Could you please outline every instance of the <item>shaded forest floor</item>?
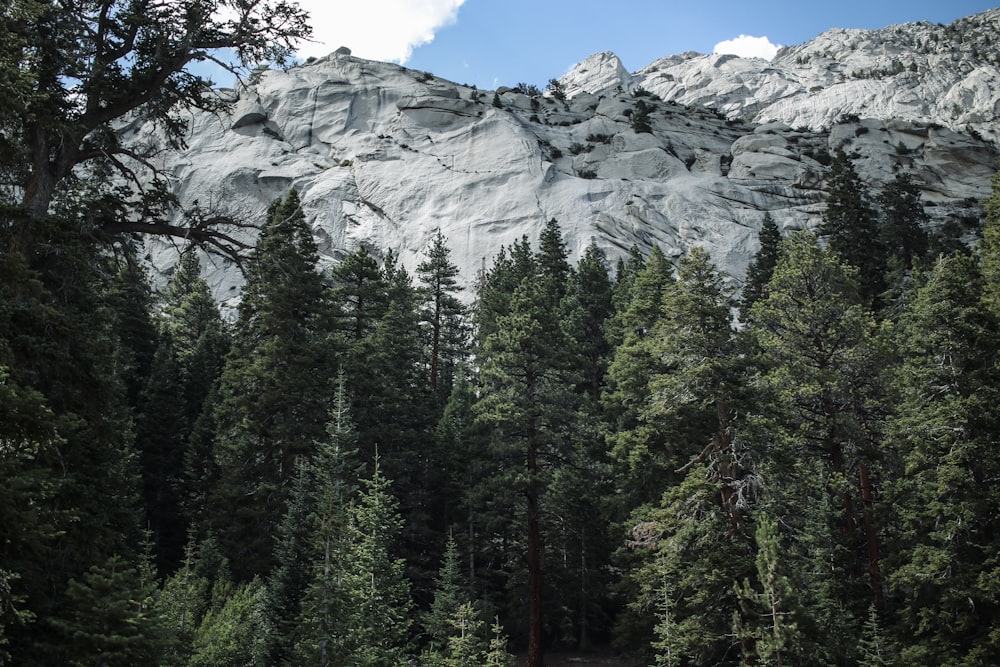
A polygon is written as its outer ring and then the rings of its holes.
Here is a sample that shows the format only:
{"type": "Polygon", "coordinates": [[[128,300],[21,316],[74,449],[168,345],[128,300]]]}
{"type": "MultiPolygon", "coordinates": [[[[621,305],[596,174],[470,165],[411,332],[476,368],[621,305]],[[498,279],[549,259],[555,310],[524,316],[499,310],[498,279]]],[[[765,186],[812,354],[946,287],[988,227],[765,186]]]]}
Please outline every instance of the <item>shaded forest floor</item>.
{"type": "MultiPolygon", "coordinates": [[[[545,667],[638,667],[639,663],[619,657],[609,652],[596,651],[592,652],[568,652],[554,651],[544,653],[545,667]]],[[[515,667],[522,667],[526,666],[526,656],[523,652],[516,656],[515,667]]]]}

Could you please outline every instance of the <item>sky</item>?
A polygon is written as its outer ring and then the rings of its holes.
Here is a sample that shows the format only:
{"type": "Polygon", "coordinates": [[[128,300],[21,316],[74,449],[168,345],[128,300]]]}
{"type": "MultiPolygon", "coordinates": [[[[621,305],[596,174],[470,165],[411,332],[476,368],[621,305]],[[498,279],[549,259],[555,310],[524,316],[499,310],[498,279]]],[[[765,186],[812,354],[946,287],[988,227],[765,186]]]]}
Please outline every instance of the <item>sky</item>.
{"type": "Polygon", "coordinates": [[[831,28],[878,28],[911,21],[945,23],[998,6],[994,3],[969,0],[843,0],[812,2],[808,0],[711,0],[487,0],[365,0],[346,2],[331,0],[297,0],[310,15],[314,42],[303,44],[298,54],[301,59],[323,56],[344,45],[361,58],[395,62],[456,82],[488,89],[525,83],[544,88],[549,79],[560,77],[592,53],[614,51],[629,71],[638,70],[659,58],[694,50],[701,53],[724,52],[770,58],[779,47],[800,44],[831,28]]]}

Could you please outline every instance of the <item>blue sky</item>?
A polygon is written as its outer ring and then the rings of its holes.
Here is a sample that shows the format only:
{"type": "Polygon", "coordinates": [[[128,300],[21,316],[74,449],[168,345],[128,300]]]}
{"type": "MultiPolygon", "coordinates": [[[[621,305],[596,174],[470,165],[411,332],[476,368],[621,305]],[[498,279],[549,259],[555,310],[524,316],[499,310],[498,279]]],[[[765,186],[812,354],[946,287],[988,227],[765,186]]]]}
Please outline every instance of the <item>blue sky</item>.
{"type": "Polygon", "coordinates": [[[460,83],[474,84],[485,89],[522,82],[544,87],[548,80],[565,74],[572,65],[599,51],[615,51],[629,71],[638,69],[658,58],[687,51],[712,52],[716,44],[742,36],[766,37],[773,46],[801,44],[829,28],[878,28],[897,23],[922,20],[944,23],[994,7],[994,3],[965,0],[839,0],[816,2],[784,0],[760,2],[726,0],[677,2],[670,0],[364,0],[360,2],[332,2],[328,0],[298,0],[312,16],[315,43],[303,46],[302,56],[322,56],[341,46],[348,46],[356,56],[397,62],[460,83]]]}

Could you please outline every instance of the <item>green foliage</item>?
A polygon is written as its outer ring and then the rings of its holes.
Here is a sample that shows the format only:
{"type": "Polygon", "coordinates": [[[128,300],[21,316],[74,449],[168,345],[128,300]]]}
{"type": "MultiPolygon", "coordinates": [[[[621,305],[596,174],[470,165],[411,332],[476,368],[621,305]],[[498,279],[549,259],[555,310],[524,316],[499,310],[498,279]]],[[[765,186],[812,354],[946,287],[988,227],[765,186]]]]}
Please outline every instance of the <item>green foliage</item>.
{"type": "Polygon", "coordinates": [[[886,253],[879,231],[878,220],[867,185],[860,179],[849,157],[842,151],[837,151],[831,166],[827,181],[827,205],[819,232],[827,239],[830,249],[843,261],[859,270],[861,294],[866,304],[873,305],[885,289],[886,253]]]}
{"type": "Polygon", "coordinates": [[[553,98],[562,101],[566,99],[565,89],[562,83],[556,79],[549,79],[547,86],[547,93],[553,98]]]}
{"type": "Polygon", "coordinates": [[[879,375],[887,360],[875,335],[874,323],[860,305],[854,268],[840,263],[831,251],[821,249],[811,235],[797,232],[786,240],[766,298],[756,303],[752,312],[760,389],[766,410],[762,415],[758,463],[772,516],[793,529],[794,538],[787,550],[791,572],[809,572],[802,631],[814,643],[812,650],[828,650],[839,660],[848,658],[856,645],[870,597],[880,595],[878,558],[865,558],[863,545],[877,543],[874,524],[861,510],[866,507],[866,472],[877,459],[885,388],[879,375]]]}
{"type": "Polygon", "coordinates": [[[90,228],[100,230],[96,237],[108,238],[139,231],[196,239],[224,253],[236,254],[240,247],[203,220],[182,226],[169,225],[160,216],[172,201],[164,178],[144,168],[151,154],[123,145],[124,118],[139,117],[160,125],[171,145],[182,146],[188,127],[183,109],[222,110],[228,103],[214,92],[208,80],[194,71],[194,64],[224,57],[236,72],[264,62],[285,60],[293,54],[296,42],[309,34],[305,13],[292,3],[251,3],[233,7],[217,0],[193,6],[182,2],[162,3],[154,7],[118,0],[69,6],[30,0],[17,3],[0,18],[0,31],[6,36],[0,52],[0,70],[18,75],[0,77],[0,96],[4,101],[2,166],[23,208],[34,221],[43,222],[58,193],[90,228]],[[121,184],[141,180],[138,174],[153,181],[139,192],[121,184]],[[73,174],[89,173],[90,178],[76,179],[73,174]]]}
{"type": "Polygon", "coordinates": [[[654,108],[641,99],[638,99],[632,112],[631,117],[631,124],[632,128],[635,133],[652,133],[652,126],[650,120],[650,116],[654,108]]]}
{"type": "Polygon", "coordinates": [[[744,619],[754,619],[759,624],[752,634],[755,657],[763,664],[795,664],[798,651],[798,629],[795,618],[797,604],[795,588],[784,570],[777,526],[773,518],[764,516],[758,523],[755,537],[757,549],[756,562],[756,581],[761,590],[754,590],[748,582],[744,581],[743,586],[737,590],[737,594],[746,600],[751,613],[745,615],[744,619]]]}
{"type": "Polygon", "coordinates": [[[132,566],[116,554],[103,565],[91,567],[80,580],[70,580],[66,593],[66,610],[57,618],[49,619],[65,642],[59,649],[65,664],[77,667],[88,667],[98,660],[103,665],[124,667],[139,664],[158,664],[166,658],[171,648],[171,634],[157,601],[158,592],[152,568],[147,562],[132,566]]]}
{"type": "Polygon", "coordinates": [[[463,289],[458,283],[459,269],[450,259],[450,251],[443,235],[439,229],[425,253],[426,259],[417,266],[416,273],[421,285],[419,292],[422,301],[421,316],[430,357],[430,387],[439,397],[439,403],[443,405],[451,391],[457,367],[467,352],[467,333],[464,321],[465,308],[456,295],[463,289]]]}
{"type": "Polygon", "coordinates": [[[362,493],[353,511],[350,529],[351,543],[344,579],[351,619],[347,637],[357,665],[380,665],[401,664],[408,648],[411,616],[410,585],[405,577],[403,560],[392,555],[393,547],[403,525],[398,509],[398,502],[389,492],[389,482],[381,473],[377,458],[372,477],[364,481],[362,493]]]}
{"type": "Polygon", "coordinates": [[[991,311],[995,316],[1000,317],[1000,171],[992,177],[992,191],[991,196],[985,205],[986,217],[980,249],[980,254],[982,258],[983,274],[986,282],[984,298],[991,311]]]}
{"type": "Polygon", "coordinates": [[[930,219],[920,200],[920,191],[909,174],[901,172],[891,181],[884,186],[878,197],[878,203],[881,210],[880,242],[885,249],[891,262],[895,262],[897,271],[912,269],[915,262],[924,258],[928,254],[929,239],[924,227],[930,219]]]}
{"type": "Polygon", "coordinates": [[[741,317],[745,320],[749,319],[753,304],[766,295],[767,289],[779,257],[781,237],[780,231],[769,212],[764,216],[758,238],[760,246],[756,254],[748,267],[742,293],[740,308],[741,317]]]}
{"type": "Polygon", "coordinates": [[[317,257],[314,243],[294,190],[287,199],[272,206],[269,221],[262,233],[254,262],[249,267],[233,345],[220,379],[219,397],[214,416],[217,423],[214,457],[221,473],[214,509],[214,526],[226,545],[235,550],[229,556],[238,580],[268,571],[273,561],[268,537],[282,515],[296,460],[312,452],[314,443],[322,438],[330,399],[334,360],[331,355],[329,294],[315,268],[317,257]]]}
{"type": "Polygon", "coordinates": [[[449,534],[441,567],[435,583],[434,599],[424,621],[424,629],[429,638],[429,645],[432,651],[440,651],[447,646],[448,640],[452,633],[452,620],[450,616],[463,604],[466,597],[467,586],[463,586],[458,546],[454,539],[453,535],[449,534]]]}
{"type": "Polygon", "coordinates": [[[187,667],[243,667],[254,662],[254,649],[257,635],[256,618],[262,587],[259,579],[241,585],[217,582],[212,593],[213,604],[206,612],[194,633],[191,646],[191,654],[187,662],[187,667]]]}
{"type": "Polygon", "coordinates": [[[623,506],[623,517],[637,506],[658,502],[664,486],[677,480],[672,471],[677,468],[676,460],[668,461],[663,444],[665,435],[659,425],[644,419],[644,410],[652,397],[648,382],[661,366],[652,349],[652,331],[662,312],[663,294],[673,279],[673,270],[658,247],[654,247],[628,292],[628,302],[619,307],[615,325],[621,329],[622,342],[615,350],[607,372],[607,389],[602,398],[606,418],[611,426],[608,439],[623,506]]]}
{"type": "Polygon", "coordinates": [[[902,462],[903,470],[888,491],[896,515],[891,527],[893,568],[888,581],[901,600],[898,636],[902,661],[945,665],[988,664],[1000,658],[1000,637],[988,621],[995,612],[998,588],[996,493],[990,481],[1000,472],[995,446],[998,379],[995,358],[1000,328],[994,315],[983,305],[983,279],[975,259],[964,255],[939,258],[925,285],[915,292],[899,326],[899,347],[906,356],[894,379],[900,405],[888,437],[902,462]]]}

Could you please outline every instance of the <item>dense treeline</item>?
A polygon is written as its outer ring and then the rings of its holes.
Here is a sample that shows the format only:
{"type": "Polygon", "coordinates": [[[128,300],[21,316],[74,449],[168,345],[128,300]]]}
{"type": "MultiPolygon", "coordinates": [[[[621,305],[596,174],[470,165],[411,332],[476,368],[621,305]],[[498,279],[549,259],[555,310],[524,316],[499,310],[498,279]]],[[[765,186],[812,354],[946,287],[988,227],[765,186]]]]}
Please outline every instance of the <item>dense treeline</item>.
{"type": "Polygon", "coordinates": [[[702,250],[672,261],[657,247],[633,252],[612,270],[594,246],[572,267],[556,221],[502,251],[465,296],[445,238],[437,233],[412,276],[392,257],[357,248],[330,273],[317,271],[317,251],[294,191],[272,206],[249,257],[233,222],[197,209],[173,223],[169,187],[142,146],[123,144],[124,118],[153,120],[175,144],[184,142],[184,107],[217,110],[226,105],[188,65],[233,51],[235,69],[282,57],[309,29],[295,4],[198,1],[58,3],[12,0],[0,23],[0,665],[509,665],[515,648],[537,667],[545,649],[605,645],[658,665],[991,665],[1000,663],[997,412],[1000,299],[1000,180],[995,180],[981,239],[973,248],[944,233],[929,235],[918,189],[904,173],[873,194],[842,153],[830,165],[826,214],[818,235],[786,234],[765,214],[758,252],[738,301],[702,250]],[[235,323],[223,321],[201,274],[197,245],[243,262],[247,282],[235,323]],[[142,274],[136,232],[185,239],[180,261],[167,289],[154,294],[142,274]]]}
{"type": "Polygon", "coordinates": [[[595,245],[572,267],[555,219],[539,235],[505,248],[479,277],[468,308],[444,236],[436,233],[413,277],[394,259],[360,247],[325,275],[295,192],[273,205],[246,273],[247,281],[235,323],[223,321],[200,274],[196,251],[185,252],[166,291],[154,295],[126,256],[77,253],[69,230],[57,255],[4,254],[2,309],[3,547],[2,664],[308,665],[509,664],[508,637],[538,666],[545,648],[607,645],[657,665],[987,665],[1000,659],[997,629],[997,424],[1000,268],[1000,180],[996,180],[982,241],[972,249],[927,236],[918,195],[904,176],[873,197],[841,154],[820,238],[803,231],[783,237],[769,215],[739,302],[701,249],[670,262],[656,246],[645,258],[635,250],[612,271],[595,245]]]}

